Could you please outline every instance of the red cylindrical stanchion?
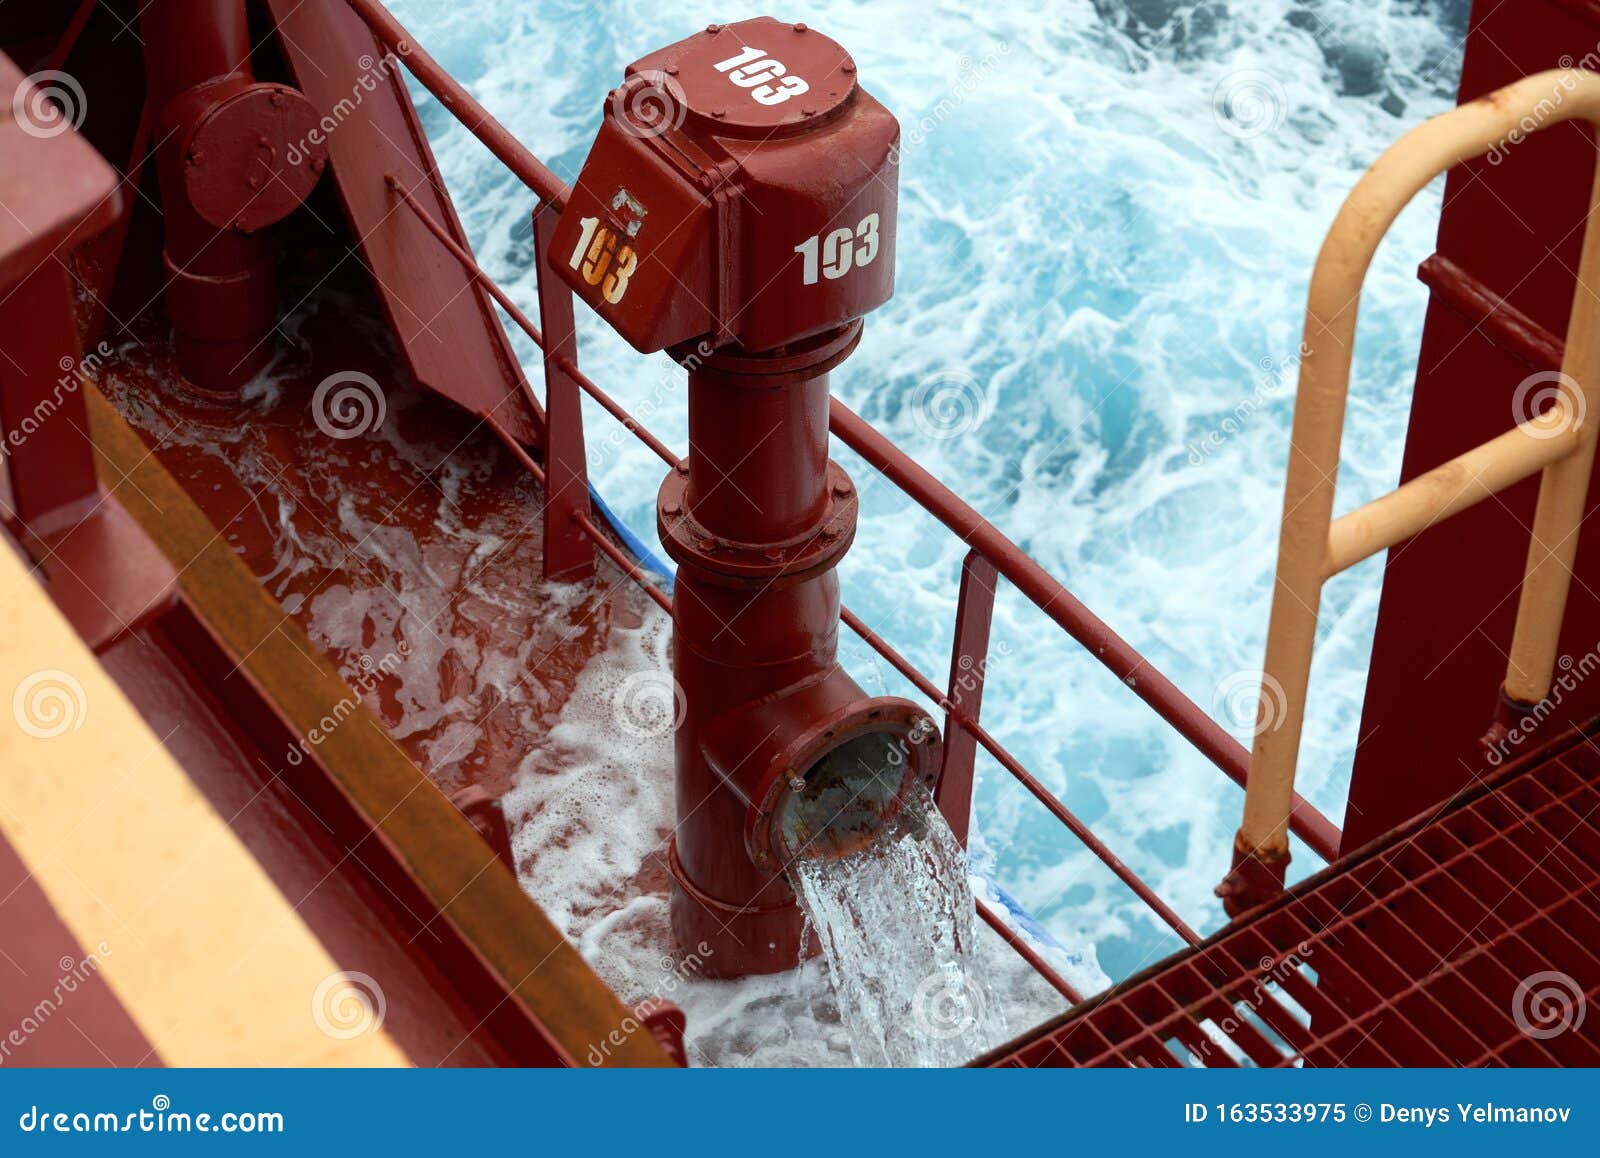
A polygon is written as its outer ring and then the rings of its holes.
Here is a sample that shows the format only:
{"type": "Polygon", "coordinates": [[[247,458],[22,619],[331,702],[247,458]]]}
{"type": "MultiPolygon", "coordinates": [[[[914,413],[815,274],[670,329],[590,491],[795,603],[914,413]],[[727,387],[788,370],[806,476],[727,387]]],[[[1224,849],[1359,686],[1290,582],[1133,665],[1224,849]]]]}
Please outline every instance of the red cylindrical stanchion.
{"type": "Polygon", "coordinates": [[[231,395],[271,358],[276,299],[273,259],[262,229],[282,219],[306,198],[325,164],[325,149],[312,142],[318,114],[300,93],[284,85],[256,83],[251,67],[251,46],[244,0],[152,0],[141,13],[149,97],[156,111],[155,135],[165,237],[165,298],[180,369],[190,383],[204,392],[231,395]]]}
{"type": "Polygon", "coordinates": [[[835,662],[841,605],[835,568],[855,535],[857,498],[846,472],[829,460],[829,372],[855,348],[863,315],[888,300],[893,290],[898,124],[857,82],[855,64],[843,47],[804,24],[762,18],[709,28],[630,64],[554,232],[546,265],[639,350],[672,349],[689,371],[689,456],[666,478],[657,501],[660,539],[679,566],[674,603],[674,666],[684,709],[676,740],[678,822],[671,854],[674,937],[708,975],[729,976],[786,969],[798,961],[803,922],[784,870],[797,855],[839,855],[870,840],[916,781],[932,787],[940,752],[932,720],[909,700],[868,696],[835,662]]]}

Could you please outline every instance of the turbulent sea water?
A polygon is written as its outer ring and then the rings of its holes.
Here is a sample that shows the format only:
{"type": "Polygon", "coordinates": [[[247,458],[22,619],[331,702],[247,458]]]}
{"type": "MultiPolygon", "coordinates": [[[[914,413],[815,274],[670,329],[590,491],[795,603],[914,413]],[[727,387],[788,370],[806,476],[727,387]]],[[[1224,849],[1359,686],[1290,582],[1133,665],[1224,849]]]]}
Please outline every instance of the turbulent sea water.
{"type": "MultiPolygon", "coordinates": [[[[904,125],[896,298],[869,318],[861,348],[833,378],[836,392],[1008,533],[1190,695],[1248,743],[1266,624],[1305,290],[1316,251],[1343,195],[1388,142],[1453,102],[1467,0],[1003,0],[981,5],[944,0],[837,1],[770,10],[825,31],[854,53],[862,81],[904,125]]],[[[1223,922],[1210,890],[1225,871],[1242,795],[1108,673],[1013,592],[1001,591],[984,722],[1198,929],[1223,922]]],[[[629,61],[705,26],[764,13],[720,3],[391,0],[414,35],[561,176],[576,176],[608,94],[629,61]]],[[[1177,947],[1177,939],[993,762],[982,761],[975,805],[973,855],[982,876],[1008,891],[1088,969],[1120,979],[1177,947]]],[[[1414,267],[1431,249],[1440,202],[1435,184],[1400,219],[1368,277],[1340,479],[1341,511],[1395,484],[1425,300],[1414,267]]],[[[835,451],[862,491],[861,534],[841,570],[846,601],[930,674],[947,665],[962,544],[841,447],[835,451]]],[[[1301,768],[1300,790],[1338,822],[1342,813],[1378,596],[1375,560],[1331,584],[1324,605],[1301,768]]],[[[424,93],[413,91],[480,260],[525,306],[533,303],[528,193],[424,93]]],[[[583,365],[671,445],[687,443],[682,373],[663,358],[641,359],[590,315],[580,318],[583,365]]],[[[647,538],[661,464],[595,407],[586,413],[592,476],[609,503],[647,538]]],[[[861,646],[847,660],[867,686],[904,695],[911,690],[861,646]]],[[[632,645],[638,663],[660,663],[660,635],[655,627],[632,645]]],[[[1316,859],[1297,845],[1294,873],[1310,872],[1316,859]]]]}

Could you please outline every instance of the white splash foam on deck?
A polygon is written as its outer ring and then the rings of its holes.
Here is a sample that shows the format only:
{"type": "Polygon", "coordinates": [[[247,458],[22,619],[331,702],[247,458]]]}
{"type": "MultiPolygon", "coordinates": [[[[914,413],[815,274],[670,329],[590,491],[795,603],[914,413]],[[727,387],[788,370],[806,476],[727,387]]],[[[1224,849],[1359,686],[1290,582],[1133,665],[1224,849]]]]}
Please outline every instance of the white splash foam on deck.
{"type": "MultiPolygon", "coordinates": [[[[644,675],[670,682],[670,620],[652,608],[638,628],[612,628],[607,646],[585,667],[545,744],[529,753],[517,785],[503,800],[522,885],[604,979],[628,1003],[654,996],[675,1000],[687,1013],[690,1061],[700,1066],[852,1065],[851,1044],[823,962],[815,960],[792,972],[727,982],[698,975],[693,954],[674,956],[671,946],[665,856],[674,816],[672,716],[667,713],[653,729],[628,716],[628,691],[644,675]]],[[[993,1002],[1019,1031],[1062,1010],[1065,1001],[985,925],[978,940],[989,971],[993,1002]]],[[[1036,941],[1033,946],[1084,993],[1096,992],[1108,983],[1088,946],[1075,954],[1036,941]]]]}

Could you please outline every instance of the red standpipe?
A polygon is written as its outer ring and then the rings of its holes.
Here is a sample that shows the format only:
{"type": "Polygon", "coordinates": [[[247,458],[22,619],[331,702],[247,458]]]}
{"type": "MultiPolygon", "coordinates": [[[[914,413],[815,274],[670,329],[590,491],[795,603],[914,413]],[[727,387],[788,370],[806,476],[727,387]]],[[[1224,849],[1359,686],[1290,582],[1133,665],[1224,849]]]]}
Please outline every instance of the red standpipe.
{"type": "Polygon", "coordinates": [[[674,664],[686,711],[676,737],[678,823],[671,850],[673,930],[676,944],[701,956],[708,976],[735,976],[791,969],[802,951],[803,919],[783,870],[795,856],[839,855],[872,838],[914,782],[932,789],[939,765],[937,730],[915,703],[892,697],[869,697],[836,662],[841,603],[836,567],[854,537],[858,500],[848,475],[828,458],[828,372],[853,349],[861,330],[857,321],[789,352],[764,355],[718,352],[689,372],[690,456],[663,482],[658,501],[658,530],[679,567],[674,600],[674,664]]]}
{"type": "Polygon", "coordinates": [[[285,85],[256,83],[251,65],[251,43],[244,0],[152,0],[141,13],[149,101],[155,111],[155,135],[165,237],[165,298],[181,372],[200,391],[231,396],[271,358],[276,299],[273,256],[263,229],[283,219],[306,199],[325,165],[326,150],[312,139],[318,136],[318,114],[298,91],[285,85]]]}
{"type": "Polygon", "coordinates": [[[799,961],[804,922],[784,871],[796,856],[839,855],[872,840],[915,782],[932,787],[941,760],[938,733],[928,715],[907,699],[868,696],[836,663],[841,598],[835,568],[855,536],[858,497],[847,474],[829,459],[829,374],[857,345],[863,315],[889,299],[893,289],[898,123],[857,81],[855,63],[840,45],[805,25],[763,18],[709,28],[633,63],[611,98],[598,136],[552,234],[548,267],[641,351],[669,349],[688,370],[690,454],[662,485],[656,510],[661,541],[679,566],[674,603],[674,665],[684,710],[676,738],[677,827],[671,850],[674,939],[706,975],[725,977],[785,970],[799,961]]]}

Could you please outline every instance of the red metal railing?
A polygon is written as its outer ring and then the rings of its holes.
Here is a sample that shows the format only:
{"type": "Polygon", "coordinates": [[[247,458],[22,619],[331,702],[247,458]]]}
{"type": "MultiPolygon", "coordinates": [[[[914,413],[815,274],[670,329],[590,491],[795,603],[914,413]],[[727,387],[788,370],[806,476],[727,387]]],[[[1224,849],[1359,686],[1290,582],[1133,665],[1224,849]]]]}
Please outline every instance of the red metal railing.
{"type": "MultiPolygon", "coordinates": [[[[977,746],[986,750],[1190,946],[1200,943],[1196,932],[980,724],[979,716],[996,584],[1003,576],[1238,785],[1246,782],[1249,752],[1003,533],[839,400],[831,400],[830,427],[833,434],[972,548],[962,568],[954,648],[946,689],[942,689],[846,607],[843,621],[946,714],[940,806],[965,841],[977,746]]],[[[553,573],[575,579],[593,562],[572,557],[570,534],[581,533],[668,610],[671,600],[599,528],[590,516],[578,392],[586,393],[673,468],[680,458],[579,369],[571,326],[571,294],[558,279],[542,276],[543,242],[568,193],[564,184],[419,46],[378,0],[346,1],[429,92],[535,194],[536,275],[544,330],[539,329],[394,175],[387,178],[390,188],[543,353],[546,375],[546,440],[543,469],[492,419],[490,423],[546,489],[546,561],[550,567],[552,544],[561,544],[553,573]]],[[[1296,795],[1290,828],[1326,862],[1338,857],[1340,830],[1308,803],[1296,795]]],[[[1081,997],[980,900],[979,915],[1069,1000],[1081,997]]]]}

